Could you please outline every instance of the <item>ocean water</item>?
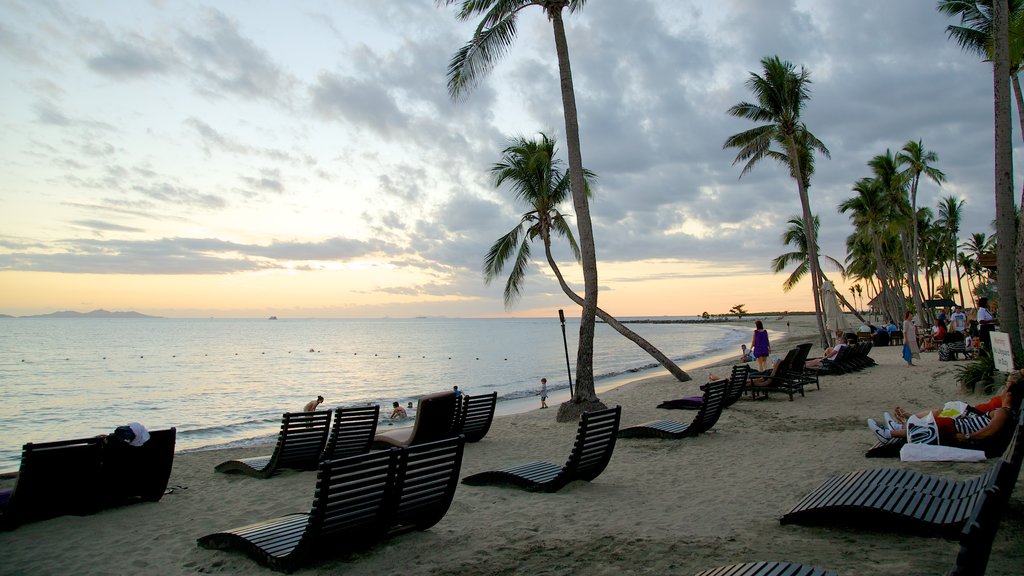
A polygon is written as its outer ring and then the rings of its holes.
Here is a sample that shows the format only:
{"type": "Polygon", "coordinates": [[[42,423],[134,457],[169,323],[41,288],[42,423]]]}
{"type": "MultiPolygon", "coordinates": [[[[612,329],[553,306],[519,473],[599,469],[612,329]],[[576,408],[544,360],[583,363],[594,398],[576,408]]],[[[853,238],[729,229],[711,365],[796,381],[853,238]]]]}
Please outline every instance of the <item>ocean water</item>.
{"type": "MultiPolygon", "coordinates": [[[[0,322],[0,471],[17,470],[22,444],[108,433],[121,424],[136,420],[153,429],[177,426],[179,450],[219,445],[265,441],[277,433],[282,412],[299,410],[318,394],[325,396],[325,407],[366,403],[382,403],[382,416],[390,413],[391,401],[407,402],[456,385],[469,394],[497,392],[501,401],[535,395],[544,376],[553,390],[569,386],[561,325],[557,319],[226,319],[4,318],[0,322]]],[[[678,363],[691,366],[710,356],[733,351],[750,338],[749,326],[721,324],[641,324],[628,325],[678,363]]],[[[652,367],[663,371],[645,352],[604,324],[597,325],[594,364],[596,384],[652,367]]],[[[565,320],[570,364],[575,366],[578,319],[565,320]]]]}

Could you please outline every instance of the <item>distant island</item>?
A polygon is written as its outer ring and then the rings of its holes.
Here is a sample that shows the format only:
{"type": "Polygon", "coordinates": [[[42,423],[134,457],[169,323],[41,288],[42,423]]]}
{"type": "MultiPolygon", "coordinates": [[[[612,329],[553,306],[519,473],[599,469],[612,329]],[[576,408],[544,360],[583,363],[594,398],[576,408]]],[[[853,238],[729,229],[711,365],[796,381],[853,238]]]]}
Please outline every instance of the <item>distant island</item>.
{"type": "MultiPolygon", "coordinates": [[[[85,313],[74,311],[60,311],[47,314],[37,315],[21,316],[21,318],[161,318],[158,316],[152,316],[143,314],[133,311],[115,311],[113,312],[101,309],[85,313]]],[[[4,317],[14,317],[5,315],[4,317]]]]}

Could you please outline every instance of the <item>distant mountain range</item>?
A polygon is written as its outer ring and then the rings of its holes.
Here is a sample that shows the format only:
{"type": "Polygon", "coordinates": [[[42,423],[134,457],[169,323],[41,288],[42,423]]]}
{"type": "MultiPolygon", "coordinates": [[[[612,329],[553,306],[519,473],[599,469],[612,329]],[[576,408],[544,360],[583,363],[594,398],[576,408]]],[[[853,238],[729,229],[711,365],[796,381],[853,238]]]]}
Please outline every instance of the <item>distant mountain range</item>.
{"type": "MultiPolygon", "coordinates": [[[[21,316],[21,318],[161,318],[157,316],[151,316],[132,311],[117,311],[113,312],[105,310],[99,309],[85,313],[74,311],[61,311],[39,315],[21,316]]],[[[0,315],[0,317],[6,317],[11,318],[15,316],[0,315]]]]}

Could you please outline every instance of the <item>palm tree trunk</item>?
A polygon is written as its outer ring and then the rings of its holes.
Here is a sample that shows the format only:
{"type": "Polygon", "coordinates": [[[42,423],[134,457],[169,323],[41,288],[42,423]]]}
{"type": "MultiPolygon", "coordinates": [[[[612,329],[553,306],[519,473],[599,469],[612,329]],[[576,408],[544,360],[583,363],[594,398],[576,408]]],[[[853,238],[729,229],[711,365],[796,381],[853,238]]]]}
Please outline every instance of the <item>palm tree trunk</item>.
{"type": "Polygon", "coordinates": [[[793,134],[786,134],[786,140],[790,162],[792,163],[792,174],[797,183],[801,205],[804,229],[807,245],[808,262],[817,323],[822,346],[826,347],[832,344],[831,336],[827,332],[824,325],[820,295],[821,275],[816,234],[813,224],[813,217],[805,184],[800,164],[799,151],[793,134]]]}
{"type": "Polygon", "coordinates": [[[1024,338],[1019,321],[1017,274],[1017,263],[1021,259],[1017,236],[1017,221],[1014,201],[1013,184],[1011,117],[1011,104],[1007,79],[1010,75],[1009,56],[1008,6],[1004,1],[993,2],[993,42],[994,48],[993,69],[995,142],[995,194],[997,234],[1000,247],[997,252],[1000,328],[1010,336],[1012,356],[1020,363],[1022,358],[1022,342],[1024,338]]]}
{"type": "Polygon", "coordinates": [[[577,222],[584,280],[584,303],[582,308],[576,369],[576,391],[571,402],[583,407],[560,409],[557,417],[558,421],[575,421],[580,412],[601,408],[594,386],[593,361],[593,351],[598,295],[598,280],[595,244],[583,169],[578,121],[567,41],[561,11],[564,5],[552,9],[547,13],[552,24],[559,69],[567,148],[571,191],[577,222]]]}
{"type": "Polygon", "coordinates": [[[924,311],[923,300],[919,286],[919,276],[917,264],[919,260],[919,236],[917,221],[916,199],[920,175],[919,171],[914,176],[911,187],[911,210],[910,221],[912,229],[912,241],[910,258],[907,259],[907,280],[912,299],[920,321],[924,326],[927,321],[924,311]]]}
{"type": "MultiPolygon", "coordinates": [[[[599,318],[625,337],[647,352],[681,382],[689,381],[693,379],[675,363],[654,346],[641,336],[631,330],[598,306],[596,314],[599,318]]],[[[549,237],[544,237],[546,259],[564,293],[579,306],[583,306],[584,300],[565,281],[551,253],[549,237]]]]}

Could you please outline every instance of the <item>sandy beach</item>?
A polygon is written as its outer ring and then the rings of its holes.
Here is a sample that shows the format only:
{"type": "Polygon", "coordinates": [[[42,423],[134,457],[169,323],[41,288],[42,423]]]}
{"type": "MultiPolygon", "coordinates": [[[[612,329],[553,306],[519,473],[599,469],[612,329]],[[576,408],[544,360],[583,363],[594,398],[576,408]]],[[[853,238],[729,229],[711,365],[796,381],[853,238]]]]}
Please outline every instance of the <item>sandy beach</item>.
{"type": "MultiPolygon", "coordinates": [[[[878,365],[854,374],[821,377],[821,390],[811,389],[791,402],[783,394],[755,402],[746,397],[726,410],[711,433],[682,440],[619,440],[607,470],[592,483],[576,482],[553,494],[536,494],[509,488],[460,486],[447,517],[428,531],[404,534],[361,552],[329,559],[298,570],[298,574],[691,574],[719,565],[752,560],[792,560],[836,570],[841,574],[943,574],[958,550],[958,542],[889,533],[779,525],[780,516],[828,476],[878,466],[906,467],[960,478],[979,474],[988,464],[902,463],[897,459],[866,459],[863,452],[874,443],[863,421],[899,404],[909,408],[934,407],[954,398],[978,404],[989,396],[961,393],[954,379],[956,362],[939,362],[935,353],[925,353],[918,367],[907,368],[895,346],[871,351],[878,365]]],[[[272,574],[241,553],[198,548],[195,539],[204,534],[310,508],[316,472],[285,471],[268,480],[214,473],[214,465],[227,459],[269,453],[266,447],[177,454],[169,484],[174,489],[159,502],[127,506],[84,517],[68,516],[26,525],[0,535],[0,574],[272,574]]],[[[488,435],[479,443],[467,445],[461,476],[520,462],[543,460],[562,464],[570,452],[576,423],[556,423],[554,408],[497,417],[488,435]]],[[[664,417],[688,422],[693,412],[657,410],[659,401],[695,394],[709,372],[727,375],[721,366],[692,371],[693,381],[681,384],[667,374],[634,382],[600,394],[606,405],[623,407],[623,426],[664,417]]],[[[995,541],[987,574],[1020,574],[1024,569],[1024,495],[1019,482],[995,541]]],[[[777,353],[797,342],[815,342],[814,353],[820,354],[811,316],[793,316],[787,340],[772,342],[777,353]]]]}

